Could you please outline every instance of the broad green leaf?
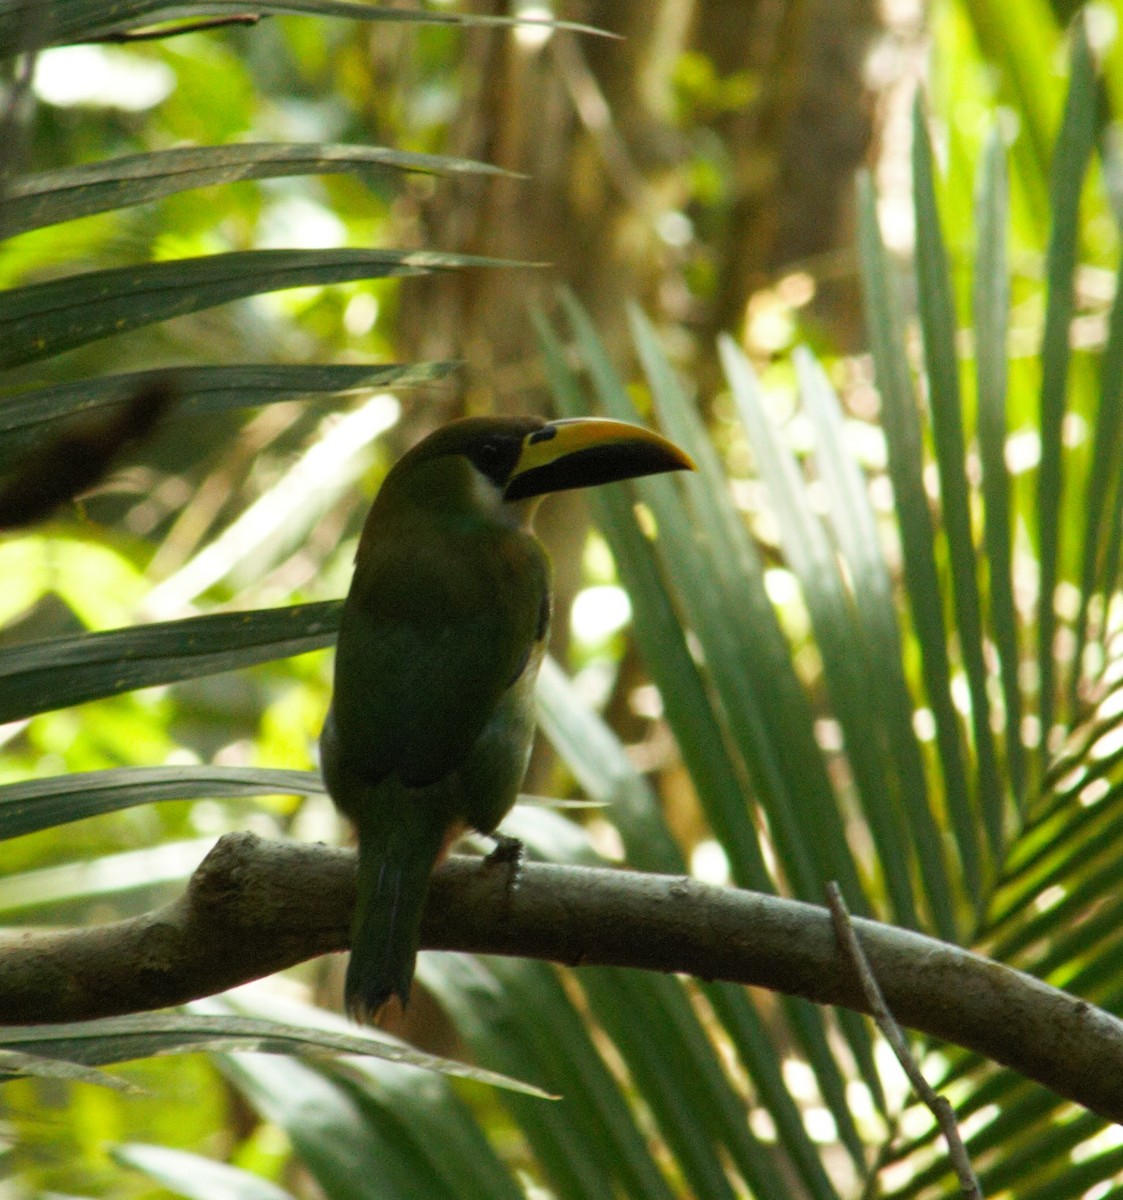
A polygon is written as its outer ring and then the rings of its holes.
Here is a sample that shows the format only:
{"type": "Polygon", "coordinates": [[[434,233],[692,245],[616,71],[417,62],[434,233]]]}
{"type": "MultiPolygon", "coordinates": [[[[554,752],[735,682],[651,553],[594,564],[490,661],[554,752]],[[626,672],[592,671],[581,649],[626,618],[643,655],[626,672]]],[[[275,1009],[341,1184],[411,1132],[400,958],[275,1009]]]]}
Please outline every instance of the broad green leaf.
{"type": "Polygon", "coordinates": [[[129,691],[214,674],[326,647],[334,642],[342,602],[330,601],[282,608],[218,614],[97,633],[48,639],[0,651],[0,723],[129,691]]]}
{"type": "Polygon", "coordinates": [[[316,772],[242,767],[206,766],[202,767],[170,766],[145,768],[120,768],[35,779],[0,786],[0,839],[14,837],[80,819],[160,800],[273,795],[311,795],[324,791],[322,781],[316,772]]]}
{"type": "Polygon", "coordinates": [[[0,292],[0,369],[29,363],[102,338],[253,295],[294,287],[423,274],[433,271],[475,266],[521,265],[497,259],[423,251],[323,249],[319,250],[264,250],[233,252],[82,273],[50,282],[27,285],[0,292]]]}
{"type": "Polygon", "coordinates": [[[203,1156],[164,1146],[139,1143],[125,1143],[109,1147],[110,1156],[118,1163],[138,1170],[163,1187],[191,1200],[215,1200],[219,1196],[225,1200],[294,1200],[291,1194],[261,1176],[203,1156]]]}
{"type": "Polygon", "coordinates": [[[135,155],[19,177],[7,184],[0,209],[0,236],[11,237],[31,229],[151,201],[186,190],[244,180],[377,169],[388,169],[436,174],[511,174],[499,168],[465,159],[398,151],[380,147],[321,143],[240,143],[220,146],[186,147],[135,155]]]}

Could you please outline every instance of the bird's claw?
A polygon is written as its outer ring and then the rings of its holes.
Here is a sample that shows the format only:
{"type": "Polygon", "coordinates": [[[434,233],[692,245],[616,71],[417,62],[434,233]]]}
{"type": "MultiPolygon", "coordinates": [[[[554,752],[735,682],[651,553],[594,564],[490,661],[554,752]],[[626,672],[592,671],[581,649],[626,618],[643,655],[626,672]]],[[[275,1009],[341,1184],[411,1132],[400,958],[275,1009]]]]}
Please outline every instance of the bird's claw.
{"type": "Polygon", "coordinates": [[[494,849],[484,858],[484,868],[506,867],[508,871],[506,890],[508,896],[517,888],[525,856],[525,847],[520,839],[502,833],[493,833],[488,835],[495,841],[494,849]]]}

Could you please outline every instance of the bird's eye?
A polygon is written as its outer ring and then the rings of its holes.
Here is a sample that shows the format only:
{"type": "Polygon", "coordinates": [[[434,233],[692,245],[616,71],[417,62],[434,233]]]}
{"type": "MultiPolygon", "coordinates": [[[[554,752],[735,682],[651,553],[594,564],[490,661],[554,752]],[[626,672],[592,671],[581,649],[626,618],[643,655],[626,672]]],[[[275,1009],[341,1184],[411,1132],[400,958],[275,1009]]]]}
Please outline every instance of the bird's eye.
{"type": "Polygon", "coordinates": [[[470,452],[470,458],[478,470],[500,487],[504,485],[513,468],[518,456],[518,443],[509,442],[496,438],[487,438],[474,445],[470,452]]]}

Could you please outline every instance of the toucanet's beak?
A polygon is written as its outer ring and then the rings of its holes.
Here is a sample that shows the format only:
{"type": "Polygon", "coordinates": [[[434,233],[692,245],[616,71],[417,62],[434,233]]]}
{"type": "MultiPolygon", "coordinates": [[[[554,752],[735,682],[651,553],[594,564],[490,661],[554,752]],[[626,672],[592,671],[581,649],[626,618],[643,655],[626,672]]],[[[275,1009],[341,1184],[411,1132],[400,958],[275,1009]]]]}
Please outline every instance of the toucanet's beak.
{"type": "Polygon", "coordinates": [[[554,421],[529,434],[524,441],[519,459],[504,491],[504,498],[510,502],[568,489],[580,488],[677,470],[694,470],[695,465],[691,457],[665,438],[642,427],[614,420],[597,418],[574,418],[554,421]]]}

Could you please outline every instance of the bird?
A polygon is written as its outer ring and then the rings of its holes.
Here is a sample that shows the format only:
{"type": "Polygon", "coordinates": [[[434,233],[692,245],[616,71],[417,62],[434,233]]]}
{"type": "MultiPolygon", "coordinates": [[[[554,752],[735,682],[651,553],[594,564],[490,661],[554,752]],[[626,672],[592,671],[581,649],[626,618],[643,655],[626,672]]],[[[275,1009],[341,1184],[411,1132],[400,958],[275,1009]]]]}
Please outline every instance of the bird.
{"type": "Polygon", "coordinates": [[[394,995],[406,1006],[418,951],[421,917],[432,871],[448,847],[470,827],[497,840],[497,852],[510,846],[495,830],[515,801],[526,770],[535,728],[533,689],[551,624],[552,570],[547,553],[531,529],[534,512],[544,494],[694,467],[691,458],[666,438],[634,424],[599,418],[547,419],[529,416],[467,417],[438,427],[399,459],[387,475],[365,521],[338,629],[332,697],[320,740],[321,767],[328,793],[358,834],[358,883],[344,998],[349,1016],[363,1024],[374,1019],[394,995]]]}

